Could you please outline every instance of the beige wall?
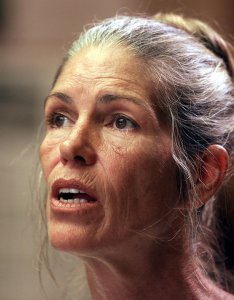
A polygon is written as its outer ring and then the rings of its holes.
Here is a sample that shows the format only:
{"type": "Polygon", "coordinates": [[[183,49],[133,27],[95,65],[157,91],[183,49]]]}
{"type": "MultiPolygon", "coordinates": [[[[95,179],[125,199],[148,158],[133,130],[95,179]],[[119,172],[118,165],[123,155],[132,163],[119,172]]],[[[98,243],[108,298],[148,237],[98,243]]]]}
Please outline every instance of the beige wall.
{"type": "MultiPolygon", "coordinates": [[[[0,246],[0,300],[37,300],[44,299],[39,289],[36,273],[33,267],[33,256],[32,221],[29,217],[29,208],[32,202],[32,197],[36,192],[34,188],[30,188],[32,165],[36,164],[35,153],[36,149],[35,142],[36,130],[38,126],[42,111],[41,104],[48,91],[53,75],[62,55],[72,39],[75,33],[79,33],[84,25],[96,19],[100,19],[129,10],[131,12],[154,13],[158,11],[170,11],[181,12],[207,20],[213,23],[220,22],[226,35],[234,34],[234,20],[233,16],[234,0],[198,0],[194,1],[170,0],[104,0],[98,1],[78,0],[6,0],[6,27],[0,31],[0,136],[0,171],[1,193],[0,226],[1,241],[0,246]]],[[[57,295],[57,288],[48,280],[50,299],[63,299],[57,295]]]]}

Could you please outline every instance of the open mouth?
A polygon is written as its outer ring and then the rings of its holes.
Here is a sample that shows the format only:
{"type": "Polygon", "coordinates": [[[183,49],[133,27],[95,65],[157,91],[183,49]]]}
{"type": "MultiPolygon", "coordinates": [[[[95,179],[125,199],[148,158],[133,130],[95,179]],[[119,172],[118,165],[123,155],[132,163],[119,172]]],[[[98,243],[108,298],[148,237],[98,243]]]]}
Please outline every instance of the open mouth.
{"type": "Polygon", "coordinates": [[[96,200],[92,197],[83,191],[75,188],[61,188],[58,190],[58,194],[57,199],[58,200],[63,203],[84,203],[95,202],[96,200]]]}
{"type": "Polygon", "coordinates": [[[80,213],[83,209],[87,214],[87,210],[96,208],[99,204],[93,190],[80,182],[79,180],[75,179],[65,179],[61,178],[56,180],[52,185],[51,192],[51,207],[54,212],[73,212],[78,210],[80,213]]]}

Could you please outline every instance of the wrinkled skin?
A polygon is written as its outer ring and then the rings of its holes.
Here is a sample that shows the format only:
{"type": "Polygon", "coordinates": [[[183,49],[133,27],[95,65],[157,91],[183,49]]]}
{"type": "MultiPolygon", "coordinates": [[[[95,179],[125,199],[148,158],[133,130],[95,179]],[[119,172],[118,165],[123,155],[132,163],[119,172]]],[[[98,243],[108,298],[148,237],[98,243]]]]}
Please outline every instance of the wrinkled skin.
{"type": "Polygon", "coordinates": [[[40,150],[42,164],[46,180],[48,184],[48,203],[47,207],[49,235],[52,244],[57,248],[78,253],[89,250],[94,247],[111,246],[121,241],[126,242],[135,231],[140,231],[155,223],[154,230],[156,236],[164,233],[167,227],[166,220],[160,221],[173,207],[177,193],[176,188],[175,169],[171,153],[171,142],[169,130],[160,120],[159,114],[152,109],[150,95],[152,88],[147,77],[143,75],[144,68],[136,58],[124,54],[121,49],[113,53],[112,49],[105,50],[90,48],[79,53],[69,61],[49,95],[45,107],[45,120],[51,119],[51,115],[58,113],[63,115],[62,121],[52,124],[48,122],[46,135],[40,150]],[[59,178],[69,179],[74,178],[80,181],[92,191],[99,204],[96,208],[88,211],[78,211],[68,214],[56,213],[51,210],[50,201],[52,183],[59,178]],[[73,159],[79,155],[80,159],[73,159]],[[65,101],[66,96],[70,101],[65,101]],[[124,119],[119,118],[124,115],[124,119]]]}
{"type": "MultiPolygon", "coordinates": [[[[47,125],[47,131],[40,149],[41,162],[48,187],[47,210],[49,240],[55,248],[74,253],[82,258],[85,263],[92,300],[129,300],[176,299],[194,300],[213,299],[234,299],[231,295],[226,294],[201,274],[194,264],[191,251],[187,251],[187,238],[184,234],[185,222],[178,206],[178,194],[176,180],[176,167],[172,158],[170,129],[166,126],[155,102],[153,111],[151,102],[152,86],[142,63],[124,49],[90,48],[81,51],[69,60],[47,98],[45,106],[45,118],[47,125]],[[59,188],[75,187],[89,195],[94,200],[89,203],[63,204],[57,198],[59,188]]],[[[214,146],[202,157],[205,163],[201,187],[199,205],[213,194],[221,182],[227,163],[226,155],[221,147],[214,146]]]]}

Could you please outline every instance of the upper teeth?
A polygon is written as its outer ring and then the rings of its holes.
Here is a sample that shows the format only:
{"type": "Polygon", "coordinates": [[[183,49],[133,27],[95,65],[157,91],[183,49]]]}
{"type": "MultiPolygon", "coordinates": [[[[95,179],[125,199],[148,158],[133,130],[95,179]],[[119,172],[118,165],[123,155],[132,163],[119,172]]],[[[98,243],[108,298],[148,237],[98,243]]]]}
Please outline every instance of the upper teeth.
{"type": "Polygon", "coordinates": [[[76,193],[74,194],[82,193],[86,193],[84,191],[73,188],[61,188],[63,189],[59,189],[59,193],[76,193]]]}

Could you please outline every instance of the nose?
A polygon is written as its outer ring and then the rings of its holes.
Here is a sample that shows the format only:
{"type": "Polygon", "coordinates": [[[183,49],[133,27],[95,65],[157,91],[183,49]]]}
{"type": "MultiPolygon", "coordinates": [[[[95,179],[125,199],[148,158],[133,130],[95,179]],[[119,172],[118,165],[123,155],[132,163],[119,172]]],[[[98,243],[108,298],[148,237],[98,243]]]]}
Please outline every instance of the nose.
{"type": "Polygon", "coordinates": [[[63,163],[72,162],[78,163],[84,165],[91,165],[95,163],[97,158],[97,155],[94,144],[95,133],[90,131],[86,126],[74,126],[70,133],[65,140],[60,143],[59,147],[61,158],[63,163]]]}

